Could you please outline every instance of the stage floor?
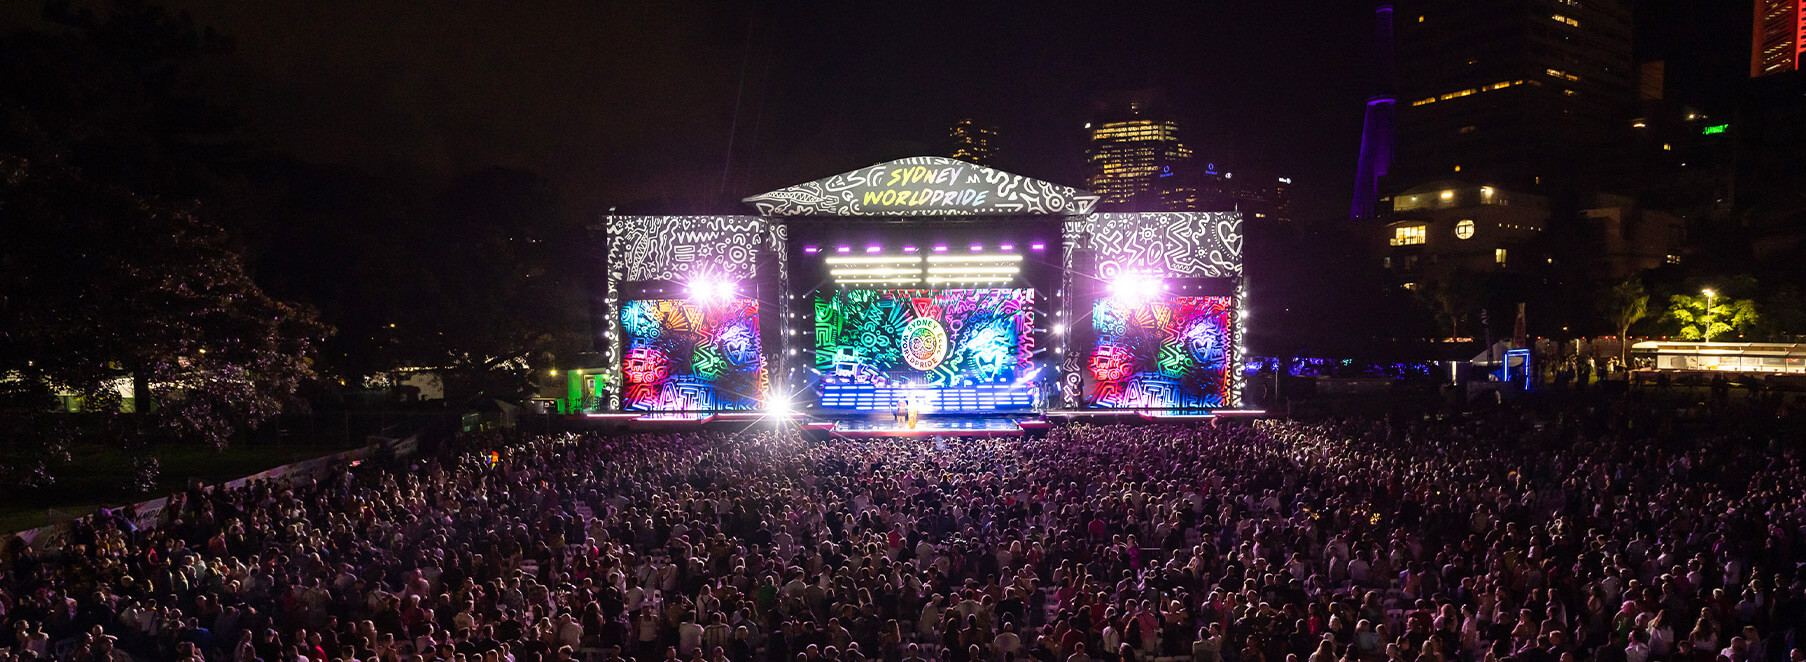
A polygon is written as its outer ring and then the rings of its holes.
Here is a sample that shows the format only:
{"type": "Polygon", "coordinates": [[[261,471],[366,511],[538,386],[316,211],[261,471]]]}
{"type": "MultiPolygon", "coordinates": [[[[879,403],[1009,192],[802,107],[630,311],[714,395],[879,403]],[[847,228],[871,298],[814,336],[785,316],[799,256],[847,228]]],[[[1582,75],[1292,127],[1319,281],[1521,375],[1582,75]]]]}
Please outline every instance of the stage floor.
{"type": "Polygon", "coordinates": [[[980,437],[1023,437],[1024,429],[1016,420],[1005,418],[966,418],[934,417],[919,419],[914,427],[888,419],[862,419],[836,421],[830,429],[831,436],[850,438],[953,436],[980,437]]]}

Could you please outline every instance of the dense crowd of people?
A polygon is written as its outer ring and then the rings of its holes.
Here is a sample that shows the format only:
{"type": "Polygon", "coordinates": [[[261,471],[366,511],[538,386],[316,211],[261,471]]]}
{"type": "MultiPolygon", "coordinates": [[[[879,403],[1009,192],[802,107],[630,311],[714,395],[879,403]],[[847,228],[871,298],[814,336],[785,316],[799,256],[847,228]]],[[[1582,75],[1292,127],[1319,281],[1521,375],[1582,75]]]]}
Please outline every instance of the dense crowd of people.
{"type": "Polygon", "coordinates": [[[920,662],[1804,662],[1806,470],[1793,444],[1755,436],[1501,414],[1484,420],[1264,422],[1185,426],[1061,426],[1039,439],[910,439],[807,441],[797,431],[467,438],[442,453],[401,466],[345,468],[319,480],[175,494],[156,525],[138,529],[128,511],[80,519],[66,548],[41,554],[14,543],[0,559],[0,660],[455,661],[920,662]]]}

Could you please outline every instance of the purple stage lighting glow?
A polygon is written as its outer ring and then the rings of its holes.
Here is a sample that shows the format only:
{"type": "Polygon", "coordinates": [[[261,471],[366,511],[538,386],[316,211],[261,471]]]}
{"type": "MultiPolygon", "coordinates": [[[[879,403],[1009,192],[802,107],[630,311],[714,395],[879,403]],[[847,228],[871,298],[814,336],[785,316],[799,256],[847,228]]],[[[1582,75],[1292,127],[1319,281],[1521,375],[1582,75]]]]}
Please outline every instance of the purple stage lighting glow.
{"type": "Polygon", "coordinates": [[[851,253],[851,246],[839,246],[836,250],[837,253],[851,253]]]}
{"type": "Polygon", "coordinates": [[[881,246],[877,245],[868,245],[865,250],[866,253],[877,253],[881,251],[881,246]]]}
{"type": "Polygon", "coordinates": [[[803,249],[806,254],[814,254],[819,252],[819,248],[815,246],[808,246],[803,249]]]}
{"type": "Polygon", "coordinates": [[[903,247],[903,252],[908,253],[914,253],[918,251],[917,247],[912,245],[907,245],[903,247]]]}
{"type": "Polygon", "coordinates": [[[947,245],[936,245],[933,250],[936,252],[946,252],[949,250],[947,245]]]}
{"type": "Polygon", "coordinates": [[[1045,244],[1038,242],[1031,245],[1031,249],[1034,251],[1045,251],[1045,244]]]}
{"type": "Polygon", "coordinates": [[[984,249],[984,245],[980,244],[974,244],[969,247],[972,252],[982,252],[984,249]]]}
{"type": "Polygon", "coordinates": [[[999,250],[1007,252],[1014,251],[1015,247],[1013,244],[1003,244],[999,246],[999,250]]]}

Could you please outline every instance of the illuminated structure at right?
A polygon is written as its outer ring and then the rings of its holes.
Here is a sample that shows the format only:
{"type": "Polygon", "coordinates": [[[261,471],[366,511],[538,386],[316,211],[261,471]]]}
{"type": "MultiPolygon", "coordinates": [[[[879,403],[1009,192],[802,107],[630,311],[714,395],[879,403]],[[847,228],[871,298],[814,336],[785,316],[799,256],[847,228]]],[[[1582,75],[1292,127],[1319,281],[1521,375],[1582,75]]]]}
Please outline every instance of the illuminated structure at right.
{"type": "Polygon", "coordinates": [[[1375,39],[1376,76],[1380,83],[1378,94],[1368,99],[1363,127],[1361,149],[1357,166],[1357,177],[1350,217],[1357,220],[1376,218],[1380,178],[1387,175],[1391,166],[1397,98],[1393,93],[1393,9],[1391,5],[1382,5],[1376,8],[1375,39]]]}
{"type": "Polygon", "coordinates": [[[1754,0],[1754,20],[1752,29],[1751,76],[1753,78],[1800,70],[1802,59],[1806,59],[1806,0],[1754,0]]]}

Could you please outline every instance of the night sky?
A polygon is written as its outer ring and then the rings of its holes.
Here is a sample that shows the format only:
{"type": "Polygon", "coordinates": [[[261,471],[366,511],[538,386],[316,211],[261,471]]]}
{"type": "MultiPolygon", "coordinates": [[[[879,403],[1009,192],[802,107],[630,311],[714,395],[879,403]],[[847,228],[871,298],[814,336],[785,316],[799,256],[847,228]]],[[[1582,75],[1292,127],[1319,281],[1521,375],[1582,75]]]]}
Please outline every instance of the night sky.
{"type": "MultiPolygon", "coordinates": [[[[1081,186],[1082,127],[1098,94],[1157,85],[1176,103],[1195,153],[1237,171],[1296,178],[1301,215],[1326,215],[1346,205],[1365,95],[1370,13],[1360,2],[980,3],[965,2],[853,3],[608,2],[568,0],[505,2],[382,0],[171,0],[164,4],[236,38],[236,55],[217,79],[252,136],[309,161],[358,164],[373,172],[401,170],[443,179],[492,164],[526,168],[549,176],[584,214],[651,198],[713,198],[721,186],[737,94],[741,119],[725,193],[737,198],[892,158],[946,153],[946,125],[961,115],[976,115],[1001,127],[1002,169],[1081,186]]],[[[35,18],[37,2],[24,2],[4,11],[10,28],[35,18]]]]}
{"type": "MultiPolygon", "coordinates": [[[[1071,2],[1067,3],[881,2],[603,2],[591,0],[478,1],[171,0],[165,4],[236,38],[237,52],[217,77],[223,95],[243,112],[250,137],[312,162],[354,164],[372,172],[405,172],[440,181],[493,164],[537,170],[558,184],[579,214],[660,198],[671,204],[753,194],[892,158],[946,153],[946,126],[959,116],[974,115],[1001,127],[1002,169],[1082,187],[1083,128],[1100,93],[1157,86],[1174,102],[1198,157],[1250,176],[1291,176],[1295,181],[1295,217],[1328,219],[1346,209],[1370,76],[1371,12],[1366,2],[1071,2]],[[731,165],[723,182],[737,98],[740,111],[731,165]]],[[[1699,47],[1698,12],[1661,9],[1672,2],[1649,0],[1644,14],[1676,27],[1680,51],[1699,47]]],[[[8,28],[31,21],[38,3],[22,2],[0,12],[8,28]]],[[[1712,32],[1736,36],[1738,20],[1724,20],[1712,32]]]]}

